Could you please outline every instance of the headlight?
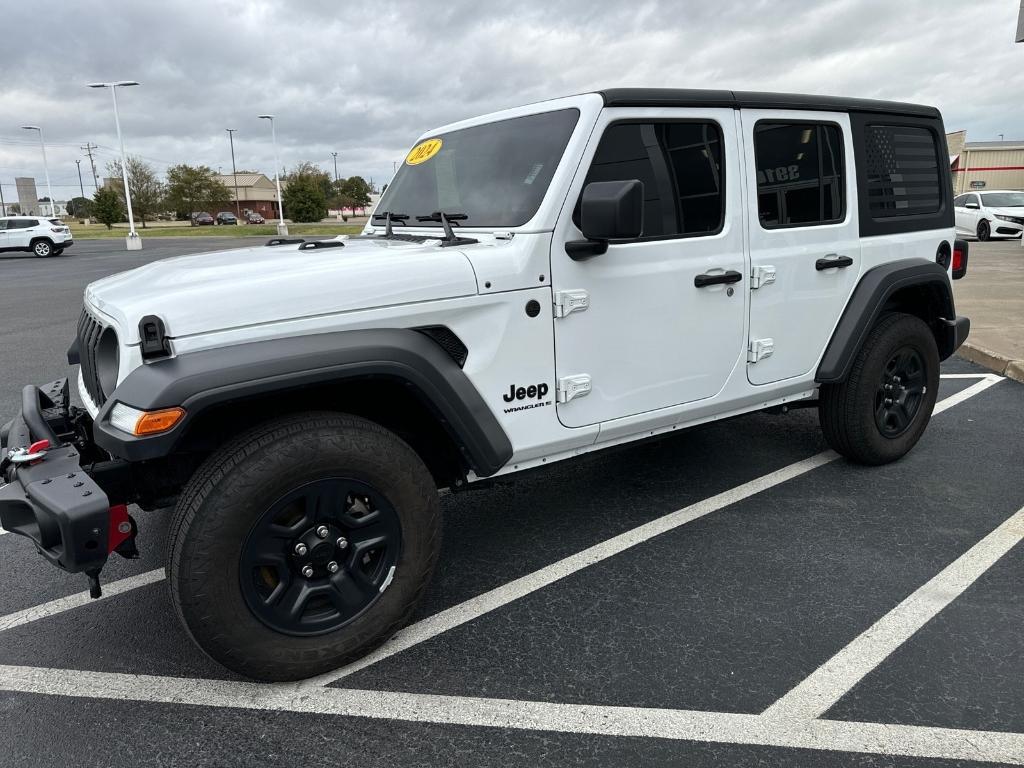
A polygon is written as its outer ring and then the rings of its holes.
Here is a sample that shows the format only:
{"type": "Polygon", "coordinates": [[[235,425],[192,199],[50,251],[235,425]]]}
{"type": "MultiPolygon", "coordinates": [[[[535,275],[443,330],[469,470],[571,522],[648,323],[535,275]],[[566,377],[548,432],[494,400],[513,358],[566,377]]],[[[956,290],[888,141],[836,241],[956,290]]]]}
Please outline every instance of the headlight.
{"type": "Polygon", "coordinates": [[[185,410],[179,407],[175,407],[151,411],[143,411],[118,402],[113,407],[110,412],[109,419],[110,424],[121,431],[136,436],[148,436],[168,431],[179,423],[185,417],[185,410]]]}
{"type": "Polygon", "coordinates": [[[119,346],[116,333],[113,328],[109,327],[102,332],[96,346],[95,359],[96,373],[104,396],[109,397],[116,387],[119,367],[119,346]]]}
{"type": "Polygon", "coordinates": [[[995,218],[1005,221],[1018,224],[1021,223],[1021,218],[1012,216],[1004,215],[1000,215],[996,214],[995,218]]]}

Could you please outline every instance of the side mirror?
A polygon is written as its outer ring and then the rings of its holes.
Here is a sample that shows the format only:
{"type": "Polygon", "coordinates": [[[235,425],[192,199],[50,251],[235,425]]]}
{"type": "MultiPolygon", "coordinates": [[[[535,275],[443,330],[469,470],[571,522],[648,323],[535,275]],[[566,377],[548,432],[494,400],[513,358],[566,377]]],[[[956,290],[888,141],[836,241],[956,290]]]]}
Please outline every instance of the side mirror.
{"type": "Polygon", "coordinates": [[[581,228],[586,239],[566,242],[566,251],[573,260],[584,260],[606,252],[609,240],[633,239],[641,236],[643,227],[644,191],[643,184],[638,180],[624,180],[622,181],[592,182],[585,187],[581,201],[581,228]]]}
{"type": "Polygon", "coordinates": [[[970,209],[980,209],[980,207],[978,203],[974,202],[967,202],[964,207],[970,209]]]}

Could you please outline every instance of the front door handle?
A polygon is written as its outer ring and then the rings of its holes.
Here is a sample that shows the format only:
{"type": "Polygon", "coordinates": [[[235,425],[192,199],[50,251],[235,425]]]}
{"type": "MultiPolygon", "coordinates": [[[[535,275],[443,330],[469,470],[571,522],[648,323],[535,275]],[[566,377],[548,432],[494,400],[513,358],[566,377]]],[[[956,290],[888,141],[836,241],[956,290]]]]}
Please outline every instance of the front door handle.
{"type": "Polygon", "coordinates": [[[844,268],[853,265],[853,259],[848,256],[841,256],[834,254],[830,254],[825,257],[817,259],[815,263],[816,270],[820,271],[833,268],[844,268]]]}
{"type": "Polygon", "coordinates": [[[700,274],[694,277],[694,285],[698,288],[719,284],[729,284],[739,282],[742,278],[742,274],[737,271],[730,270],[719,274],[700,274]]]}

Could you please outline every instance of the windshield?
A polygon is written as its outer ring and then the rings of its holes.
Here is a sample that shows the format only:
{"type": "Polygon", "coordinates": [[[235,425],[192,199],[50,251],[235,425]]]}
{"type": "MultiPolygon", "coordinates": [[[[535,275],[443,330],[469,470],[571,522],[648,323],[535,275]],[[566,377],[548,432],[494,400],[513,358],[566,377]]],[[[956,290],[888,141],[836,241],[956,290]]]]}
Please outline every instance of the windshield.
{"type": "Polygon", "coordinates": [[[1024,207],[1024,192],[1006,192],[1004,193],[991,193],[982,195],[984,205],[988,207],[1024,207]]]}
{"type": "MultiPolygon", "coordinates": [[[[420,143],[412,149],[376,208],[378,212],[409,215],[411,219],[438,211],[465,214],[464,227],[512,227],[524,224],[536,213],[579,117],[578,109],[566,109],[505,120],[436,135],[420,143]]],[[[440,222],[417,222],[414,226],[440,226],[440,222]]]]}

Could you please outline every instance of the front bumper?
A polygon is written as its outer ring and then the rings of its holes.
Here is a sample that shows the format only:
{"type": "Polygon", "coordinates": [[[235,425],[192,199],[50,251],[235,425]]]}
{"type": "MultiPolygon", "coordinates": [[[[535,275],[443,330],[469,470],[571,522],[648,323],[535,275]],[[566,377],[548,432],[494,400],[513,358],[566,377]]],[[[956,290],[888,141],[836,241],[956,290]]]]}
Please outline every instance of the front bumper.
{"type": "Polygon", "coordinates": [[[111,505],[107,495],[82,467],[80,453],[73,444],[59,437],[61,430],[53,427],[67,421],[68,409],[67,379],[62,379],[40,387],[28,386],[23,390],[22,409],[0,432],[0,525],[9,532],[30,538],[47,561],[66,571],[98,574],[111,550],[111,505]],[[50,446],[42,457],[32,462],[12,463],[10,453],[40,440],[50,440],[50,446]]]}

